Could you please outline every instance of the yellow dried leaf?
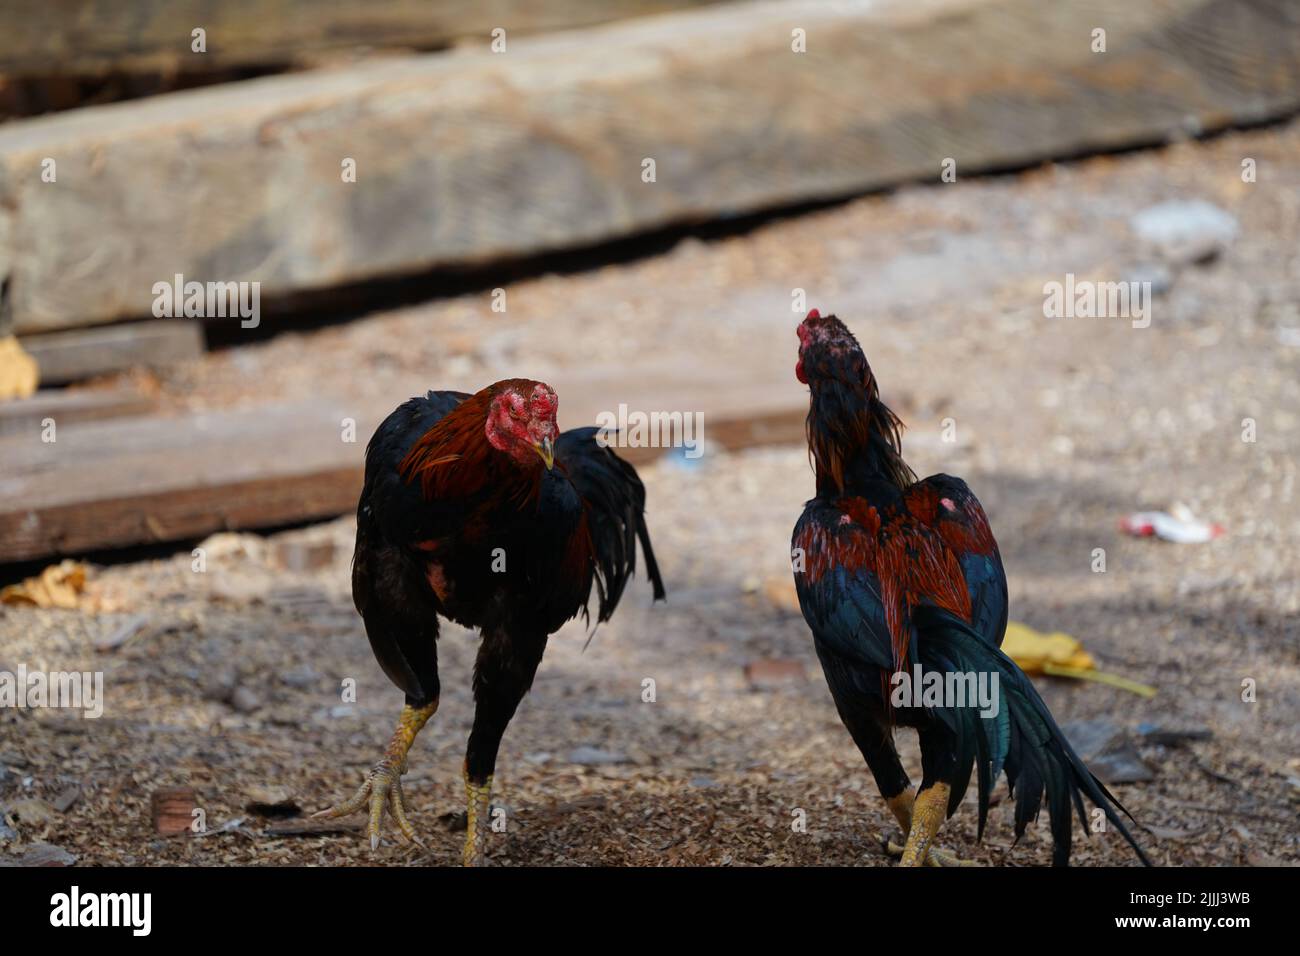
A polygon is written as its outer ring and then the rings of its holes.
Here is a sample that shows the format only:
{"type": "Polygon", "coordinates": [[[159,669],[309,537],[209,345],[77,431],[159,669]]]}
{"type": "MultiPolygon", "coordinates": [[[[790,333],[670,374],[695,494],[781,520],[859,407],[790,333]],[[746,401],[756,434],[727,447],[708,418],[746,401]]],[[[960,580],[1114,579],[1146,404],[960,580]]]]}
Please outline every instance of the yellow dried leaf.
{"type": "Polygon", "coordinates": [[[1156,689],[1120,676],[1097,670],[1094,660],[1077,639],[1062,632],[1043,633],[1018,622],[1009,621],[1001,649],[1026,673],[1090,680],[1114,686],[1147,697],[1155,696],[1156,689]]]}
{"type": "Polygon", "coordinates": [[[1010,621],[1007,626],[1002,648],[1027,674],[1042,674],[1047,663],[1062,667],[1089,669],[1095,667],[1095,661],[1075,638],[1062,632],[1043,633],[1018,622],[1010,621]]]}
{"type": "Polygon", "coordinates": [[[16,398],[27,398],[35,392],[39,381],[39,371],[36,361],[23,350],[14,336],[0,338],[0,401],[16,398]]]}
{"type": "Polygon", "coordinates": [[[75,609],[79,606],[78,597],[84,591],[86,582],[86,568],[84,564],[70,560],[65,560],[59,564],[46,567],[41,574],[0,590],[0,603],[11,605],[75,609]]]}

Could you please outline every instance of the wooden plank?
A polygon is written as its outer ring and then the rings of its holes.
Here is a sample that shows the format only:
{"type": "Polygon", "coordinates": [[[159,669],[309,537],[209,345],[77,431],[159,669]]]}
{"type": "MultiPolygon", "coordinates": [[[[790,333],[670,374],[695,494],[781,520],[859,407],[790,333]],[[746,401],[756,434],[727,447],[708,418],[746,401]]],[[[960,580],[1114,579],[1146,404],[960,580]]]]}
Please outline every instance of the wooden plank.
{"type": "Polygon", "coordinates": [[[157,404],[156,400],[133,389],[115,388],[76,391],[40,390],[29,398],[0,403],[0,437],[21,433],[38,434],[45,419],[53,419],[57,426],[69,424],[146,414],[154,410],[157,404]]]}
{"type": "Polygon", "coordinates": [[[201,322],[191,319],[171,318],[84,329],[76,329],[21,337],[20,341],[26,351],[37,360],[42,385],[57,385],[141,366],[156,367],[200,357],[204,351],[204,338],[201,322]]]}
{"type": "Polygon", "coordinates": [[[217,530],[267,526],[288,521],[333,516],[355,506],[364,445],[345,445],[340,438],[339,417],[322,418],[320,408],[295,407],[159,419],[137,419],[58,429],[56,442],[44,444],[38,436],[0,439],[0,454],[8,463],[0,483],[0,562],[202,536],[217,530]]]}
{"type": "Polygon", "coordinates": [[[583,26],[699,5],[718,0],[548,0],[544,3],[517,0],[370,0],[361,7],[353,0],[132,0],[128,3],[78,0],[6,0],[5,30],[0,33],[0,74],[91,75],[108,71],[169,70],[191,72],[285,64],[311,54],[357,48],[435,49],[469,37],[486,39],[494,28],[504,28],[510,36],[583,26]],[[196,27],[206,30],[206,54],[193,53],[191,34],[196,27]]]}
{"type": "MultiPolygon", "coordinates": [[[[381,407],[325,397],[312,403],[165,418],[137,418],[99,423],[59,425],[54,443],[44,443],[37,431],[0,438],[0,461],[7,463],[0,481],[0,563],[87,552],[139,544],[197,538],[219,530],[254,529],[334,516],[354,510],[360,489],[365,442],[398,400],[381,407]],[[356,421],[355,442],[344,441],[344,418],[356,421]]],[[[742,375],[706,374],[686,364],[662,377],[656,368],[635,383],[611,387],[617,376],[556,375],[551,379],[561,397],[561,427],[596,422],[599,411],[616,411],[615,394],[632,409],[703,413],[705,440],[723,449],[801,439],[806,403],[796,390],[744,381],[742,375]]],[[[664,454],[663,448],[619,449],[631,460],[644,463],[664,454]]]]}
{"type": "Polygon", "coordinates": [[[190,281],[258,281],[264,298],[354,281],[579,246],[662,226],[848,194],[901,181],[938,178],[945,157],[964,173],[1164,139],[1282,115],[1300,108],[1300,6],[1285,0],[1095,0],[1065,4],[1026,0],[883,0],[829,4],[783,0],[716,7],[512,42],[501,56],[478,48],[246,82],[10,123],[0,128],[0,271],[21,334],[151,313],[153,284],[181,272],[190,281]],[[41,182],[42,159],[57,159],[58,183],[41,182]],[[1092,52],[1092,30],[1107,30],[1107,52],[1092,52]],[[791,34],[806,31],[807,53],[791,52],[791,34]],[[342,182],[343,160],[356,160],[357,182],[342,182]],[[641,179],[646,158],[656,160],[654,183],[641,179]]]}

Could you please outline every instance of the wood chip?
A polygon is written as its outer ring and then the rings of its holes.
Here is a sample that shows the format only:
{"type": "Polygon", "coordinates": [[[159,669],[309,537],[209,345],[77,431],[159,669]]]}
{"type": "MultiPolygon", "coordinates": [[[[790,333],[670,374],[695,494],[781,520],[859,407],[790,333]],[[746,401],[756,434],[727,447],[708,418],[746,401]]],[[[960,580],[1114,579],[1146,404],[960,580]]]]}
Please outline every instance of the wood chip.
{"type": "Polygon", "coordinates": [[[36,798],[28,798],[15,801],[6,806],[4,816],[12,822],[19,825],[20,829],[38,827],[54,822],[57,818],[54,808],[44,800],[36,798]]]}
{"type": "Polygon", "coordinates": [[[182,836],[190,833],[194,818],[193,812],[197,807],[197,801],[194,789],[188,786],[155,790],[151,795],[151,813],[153,829],[157,833],[164,836],[182,836]]]}
{"type": "Polygon", "coordinates": [[[75,865],[77,857],[60,847],[49,844],[39,843],[34,845],[21,856],[16,858],[0,858],[0,867],[65,867],[75,865]]]}
{"type": "Polygon", "coordinates": [[[763,690],[796,683],[801,683],[808,678],[802,662],[788,659],[765,659],[752,662],[746,665],[744,671],[745,677],[751,689],[763,690]]]}
{"type": "Polygon", "coordinates": [[[365,827],[365,822],[358,820],[318,820],[310,819],[292,821],[270,825],[263,830],[263,835],[272,838],[310,836],[361,832],[365,827]]]}
{"type": "Polygon", "coordinates": [[[77,801],[80,797],[82,792],[81,786],[76,784],[67,787],[56,796],[52,802],[53,809],[61,813],[66,813],[77,801]]]}
{"type": "Polygon", "coordinates": [[[149,621],[149,616],[145,614],[137,614],[130,617],[105,638],[95,642],[94,647],[98,653],[107,653],[116,650],[123,646],[140,632],[149,621]]]}
{"type": "Polygon", "coordinates": [[[246,798],[245,809],[260,816],[279,817],[290,817],[300,815],[302,810],[295,800],[292,791],[284,787],[253,786],[246,789],[245,794],[246,798]]]}

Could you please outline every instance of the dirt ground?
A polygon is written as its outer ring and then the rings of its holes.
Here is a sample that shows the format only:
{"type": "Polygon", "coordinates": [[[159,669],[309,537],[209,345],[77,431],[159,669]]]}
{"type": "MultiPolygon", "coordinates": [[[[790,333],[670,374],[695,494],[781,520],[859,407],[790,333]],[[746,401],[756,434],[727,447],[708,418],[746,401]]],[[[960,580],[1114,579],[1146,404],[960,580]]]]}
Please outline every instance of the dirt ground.
{"type": "MultiPolygon", "coordinates": [[[[508,315],[490,313],[485,296],[466,296],[217,352],[150,382],[173,408],[228,407],[335,391],[399,401],[418,388],[522,374],[553,380],[580,366],[639,373],[693,355],[752,370],[754,379],[797,393],[791,289],[806,289],[808,306],[839,313],[857,331],[887,398],[909,425],[903,450],[916,472],[962,474],[984,502],[1008,569],[1013,620],[1078,636],[1104,669],[1159,688],[1151,700],[1103,684],[1037,679],[1057,720],[1107,719],[1127,733],[1153,779],[1114,787],[1156,863],[1258,865],[1300,861],[1300,592],[1296,473],[1300,418],[1300,123],[1153,150],[870,197],[717,241],[687,240],[664,255],[577,275],[538,277],[511,287],[508,315]],[[1213,262],[1165,269],[1149,329],[1118,319],[1044,319],[1042,284],[1068,273],[1116,280],[1151,272],[1127,221],[1140,208],[1171,198],[1205,198],[1239,219],[1239,238],[1213,262]],[[1178,503],[1227,528],[1225,536],[1202,546],[1124,537],[1116,523],[1126,512],[1178,503]],[[1143,733],[1148,725],[1209,736],[1170,744],[1143,733]],[[1241,181],[1244,157],[1257,160],[1258,182],[1241,181]],[[1095,548],[1105,548],[1106,572],[1093,572],[1095,548]],[[1256,682],[1257,700],[1241,700],[1245,679],[1256,682]],[[1242,441],[1245,418],[1255,420],[1256,441],[1242,441]]],[[[372,658],[347,586],[353,522],[347,519],[278,536],[220,535],[206,543],[207,572],[193,573],[190,554],[94,569],[89,592],[96,612],[0,608],[0,669],[104,670],[105,716],[86,722],[58,712],[0,711],[0,803],[28,806],[0,830],[0,857],[17,858],[39,840],[61,846],[83,863],[449,864],[459,861],[464,801],[459,769],[472,715],[469,682],[475,636],[447,625],[440,642],[443,705],[412,751],[405,793],[429,853],[388,839],[373,858],[359,832],[276,838],[246,805],[253,787],[283,788],[307,812],[349,795],[382,750],[402,701],[372,658]],[[207,836],[161,840],[149,826],[151,791],[193,785],[208,819],[207,836]],[[280,566],[280,538],[333,544],[325,566],[299,573],[280,566]],[[138,613],[148,622],[120,648],[98,653],[93,645],[138,613]],[[340,699],[347,679],[356,680],[356,703],[340,699]]],[[[507,829],[488,844],[493,863],[521,865],[888,865],[878,835],[895,829],[832,706],[801,616],[771,592],[788,576],[788,534],[813,484],[804,449],[781,446],[643,466],[654,542],[668,582],[669,602],[652,607],[644,580],[633,582],[616,617],[590,640],[579,622],[558,633],[501,749],[494,802],[506,809],[507,829]],[[802,672],[775,686],[751,688],[744,666],[766,660],[798,662],[802,672]]],[[[970,804],[943,831],[944,844],[993,865],[1042,865],[1051,856],[1045,817],[1014,847],[1008,802],[999,802],[980,845],[970,804]]],[[[1133,864],[1117,834],[1075,835],[1077,864],[1133,864]]],[[[919,778],[915,738],[904,732],[904,760],[919,778]]]]}

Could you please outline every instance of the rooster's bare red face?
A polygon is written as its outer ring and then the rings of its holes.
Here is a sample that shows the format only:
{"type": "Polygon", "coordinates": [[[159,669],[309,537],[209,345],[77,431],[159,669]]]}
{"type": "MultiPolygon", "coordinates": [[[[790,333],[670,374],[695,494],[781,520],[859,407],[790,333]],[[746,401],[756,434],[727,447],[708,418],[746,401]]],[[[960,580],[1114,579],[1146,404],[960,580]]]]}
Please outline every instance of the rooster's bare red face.
{"type": "Polygon", "coordinates": [[[485,429],[487,438],[491,446],[512,458],[520,467],[534,467],[539,459],[549,471],[554,462],[554,443],[559,434],[556,418],[558,399],[554,390],[544,383],[526,380],[512,380],[498,384],[499,390],[490,403],[485,429]]]}
{"type": "Polygon", "coordinates": [[[812,309],[796,330],[801,344],[794,374],[801,383],[809,384],[810,371],[813,378],[839,377],[843,369],[855,378],[862,378],[864,368],[870,376],[860,345],[844,323],[833,315],[822,317],[817,309],[812,309]]]}

